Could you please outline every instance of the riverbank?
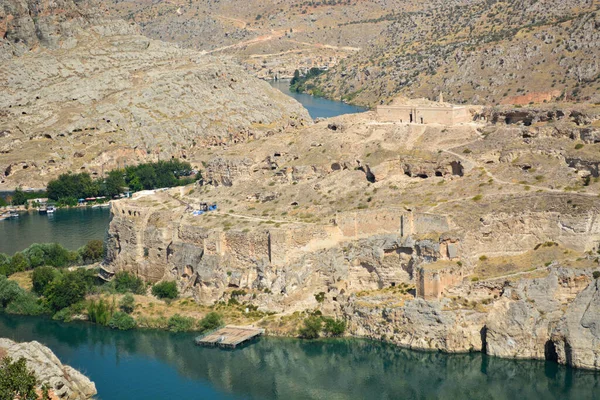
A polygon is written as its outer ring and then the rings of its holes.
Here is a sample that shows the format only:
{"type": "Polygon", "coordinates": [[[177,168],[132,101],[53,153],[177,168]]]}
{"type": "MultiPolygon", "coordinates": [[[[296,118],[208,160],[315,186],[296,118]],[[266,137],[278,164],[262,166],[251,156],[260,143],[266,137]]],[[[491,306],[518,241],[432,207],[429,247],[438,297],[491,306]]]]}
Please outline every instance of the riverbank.
{"type": "Polygon", "coordinates": [[[270,400],[367,398],[371,399],[408,398],[464,399],[473,400],[519,398],[524,400],[543,399],[579,400],[592,399],[600,381],[600,374],[563,367],[553,363],[540,361],[518,361],[489,357],[481,353],[447,354],[436,352],[415,352],[380,342],[357,339],[334,339],[304,340],[264,337],[247,346],[231,351],[196,346],[193,341],[195,333],[174,333],[152,330],[118,331],[83,322],[64,323],[46,318],[0,315],[0,335],[21,341],[38,340],[51,348],[61,361],[81,370],[94,381],[101,399],[161,398],[264,399],[270,400]]]}
{"type": "Polygon", "coordinates": [[[290,91],[290,81],[286,80],[273,80],[269,82],[271,86],[279,90],[283,93],[297,100],[306,108],[313,119],[320,118],[329,118],[345,114],[353,114],[368,111],[368,108],[348,104],[344,102],[332,100],[327,98],[314,96],[306,93],[301,93],[290,91]]]}

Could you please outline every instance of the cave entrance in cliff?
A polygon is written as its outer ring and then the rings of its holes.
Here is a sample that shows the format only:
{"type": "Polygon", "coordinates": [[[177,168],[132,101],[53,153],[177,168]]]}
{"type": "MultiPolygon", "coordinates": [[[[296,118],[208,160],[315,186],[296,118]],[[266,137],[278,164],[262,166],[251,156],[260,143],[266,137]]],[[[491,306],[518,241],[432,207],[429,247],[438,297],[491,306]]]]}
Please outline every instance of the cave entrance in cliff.
{"type": "Polygon", "coordinates": [[[548,361],[558,362],[558,355],[557,353],[555,343],[550,340],[548,340],[545,344],[544,353],[545,351],[545,360],[548,361]]]}

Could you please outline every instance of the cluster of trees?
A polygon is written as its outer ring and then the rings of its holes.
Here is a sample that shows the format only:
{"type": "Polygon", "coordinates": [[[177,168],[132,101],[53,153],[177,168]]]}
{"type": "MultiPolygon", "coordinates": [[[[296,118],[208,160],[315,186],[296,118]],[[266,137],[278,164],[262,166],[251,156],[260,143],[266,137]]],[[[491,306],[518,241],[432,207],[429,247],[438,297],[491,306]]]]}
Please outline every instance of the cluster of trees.
{"type": "Polygon", "coordinates": [[[335,337],[340,336],[345,332],[346,324],[344,320],[339,320],[327,317],[324,317],[318,312],[312,315],[311,315],[304,319],[302,327],[299,330],[299,335],[306,339],[318,339],[323,332],[327,336],[335,337]]]}
{"type": "MultiPolygon", "coordinates": [[[[299,93],[302,92],[316,91],[318,92],[318,88],[311,84],[308,84],[307,81],[320,75],[326,71],[316,67],[312,67],[304,76],[300,74],[299,70],[294,70],[294,75],[290,83],[290,91],[299,93]]],[[[320,93],[315,93],[318,95],[320,93]]]]}
{"type": "Polygon", "coordinates": [[[57,243],[33,244],[23,251],[15,253],[12,257],[4,253],[0,253],[0,275],[9,276],[14,273],[34,269],[40,266],[50,266],[58,268],[62,268],[77,265],[90,264],[102,260],[104,256],[104,245],[102,241],[98,240],[92,240],[76,251],[70,251],[57,243]]]}
{"type": "MultiPolygon", "coordinates": [[[[70,271],[63,267],[74,264],[74,260],[93,259],[102,255],[102,246],[97,243],[91,242],[76,252],[71,252],[58,245],[50,244],[36,244],[24,251],[16,254],[11,258],[2,259],[8,263],[2,266],[12,271],[16,259],[19,264],[15,267],[18,271],[33,269],[31,276],[32,291],[26,291],[16,281],[7,279],[6,274],[0,273],[0,312],[25,315],[51,314],[54,319],[69,321],[76,315],[87,313],[89,321],[116,329],[125,330],[135,328],[138,324],[131,314],[135,311],[135,301],[134,294],[147,294],[147,286],[142,279],[128,272],[119,272],[111,282],[107,283],[97,277],[98,270],[80,268],[70,271]],[[112,294],[112,302],[102,297],[98,300],[86,298],[90,295],[104,294],[112,294]],[[123,294],[117,303],[115,294],[123,294]]],[[[213,330],[223,325],[222,315],[212,311],[200,320],[176,314],[164,320],[164,325],[159,326],[174,332],[195,330],[204,331],[213,330]]],[[[179,296],[176,281],[155,283],[151,291],[158,298],[169,300],[175,299],[179,296]]]]}
{"type": "Polygon", "coordinates": [[[126,187],[133,191],[170,187],[189,184],[201,179],[201,174],[191,175],[193,171],[191,165],[187,162],[183,162],[177,159],[173,159],[166,161],[160,161],[152,163],[146,163],[110,171],[106,178],[93,179],[88,173],[70,174],[62,174],[55,180],[50,181],[47,188],[48,198],[68,204],[73,202],[77,204],[77,199],[102,196],[113,197],[123,192],[126,187]]]}
{"type": "Polygon", "coordinates": [[[11,205],[15,206],[27,204],[27,200],[46,197],[46,192],[24,192],[20,186],[14,191],[15,192],[0,198],[0,207],[11,205]]]}

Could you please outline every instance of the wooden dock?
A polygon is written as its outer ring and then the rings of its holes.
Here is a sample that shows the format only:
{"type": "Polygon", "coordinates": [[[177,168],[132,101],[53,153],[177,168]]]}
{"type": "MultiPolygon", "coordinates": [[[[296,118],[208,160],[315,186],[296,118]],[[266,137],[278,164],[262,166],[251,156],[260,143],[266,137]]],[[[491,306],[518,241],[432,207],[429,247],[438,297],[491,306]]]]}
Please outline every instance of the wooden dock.
{"type": "Polygon", "coordinates": [[[206,346],[218,346],[224,348],[230,348],[232,349],[239,345],[263,334],[265,330],[253,327],[245,327],[229,325],[225,327],[196,338],[196,344],[206,346]]]}

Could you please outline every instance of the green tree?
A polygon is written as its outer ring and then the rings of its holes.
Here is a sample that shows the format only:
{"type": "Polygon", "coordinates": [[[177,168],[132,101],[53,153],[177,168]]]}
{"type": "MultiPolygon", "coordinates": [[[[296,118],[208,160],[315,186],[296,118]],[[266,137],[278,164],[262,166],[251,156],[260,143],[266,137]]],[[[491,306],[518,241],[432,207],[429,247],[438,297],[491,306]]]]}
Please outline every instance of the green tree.
{"type": "Polygon", "coordinates": [[[120,310],[128,314],[130,314],[134,311],[135,307],[135,301],[134,296],[128,293],[120,299],[119,306],[120,310]]]}
{"type": "Polygon", "coordinates": [[[319,338],[322,327],[322,318],[318,316],[309,316],[303,321],[303,325],[299,331],[300,336],[307,339],[314,339],[319,338]]]}
{"type": "Polygon", "coordinates": [[[4,253],[0,253],[0,275],[8,276],[12,274],[11,261],[10,257],[8,255],[4,253]]]}
{"type": "Polygon", "coordinates": [[[26,270],[29,269],[29,264],[28,260],[23,254],[19,252],[20,253],[15,253],[11,259],[10,266],[11,273],[17,272],[21,272],[26,270]]]}
{"type": "Polygon", "coordinates": [[[108,321],[108,326],[114,329],[124,330],[128,330],[132,329],[136,327],[136,323],[133,317],[132,317],[126,313],[118,311],[113,314],[109,322],[108,321]]]}
{"type": "Polygon", "coordinates": [[[48,304],[54,311],[58,311],[71,305],[83,300],[85,297],[87,290],[86,282],[73,273],[63,275],[60,279],[52,281],[47,287],[45,293],[48,304]]]}
{"type": "Polygon", "coordinates": [[[3,308],[23,294],[25,294],[25,292],[15,281],[9,280],[4,276],[0,276],[0,307],[3,308]]]}
{"type": "Polygon", "coordinates": [[[7,356],[2,359],[0,366],[0,400],[13,400],[17,398],[24,400],[37,400],[37,395],[35,389],[37,382],[34,373],[27,369],[25,357],[13,362],[12,358],[7,356]]]}
{"type": "Polygon", "coordinates": [[[82,247],[79,251],[79,255],[81,256],[83,263],[88,264],[102,260],[104,256],[104,243],[100,240],[89,240],[86,245],[82,247]]]}
{"type": "Polygon", "coordinates": [[[204,332],[214,330],[224,325],[223,318],[219,313],[215,312],[210,312],[199,321],[198,325],[199,331],[204,332]]]}
{"type": "Polygon", "coordinates": [[[175,299],[178,295],[178,291],[177,286],[175,281],[166,281],[155,284],[152,288],[152,294],[157,297],[161,299],[175,299]]]}
{"type": "Polygon", "coordinates": [[[195,320],[192,318],[183,316],[176,314],[169,318],[168,323],[168,329],[173,332],[183,332],[192,330],[195,324],[195,320]]]}
{"type": "Polygon", "coordinates": [[[124,177],[124,171],[120,169],[109,171],[108,175],[104,181],[104,195],[111,197],[113,197],[122,193],[126,184],[124,177]]]}
{"type": "Polygon", "coordinates": [[[290,82],[290,86],[295,85],[300,79],[300,73],[298,69],[297,68],[294,72],[293,77],[290,82]]]}
{"type": "Polygon", "coordinates": [[[143,280],[129,272],[126,271],[116,272],[114,280],[115,284],[115,289],[120,293],[125,293],[129,291],[135,294],[146,294],[146,289],[143,280]]]}
{"type": "Polygon", "coordinates": [[[34,316],[43,314],[45,310],[40,301],[33,293],[29,292],[24,292],[20,294],[8,304],[5,310],[8,314],[29,315],[34,315],[34,316]]]}
{"type": "Polygon", "coordinates": [[[20,187],[17,187],[12,197],[12,205],[22,205],[26,204],[27,200],[27,199],[25,194],[20,187]]]}
{"type": "Polygon", "coordinates": [[[338,320],[331,318],[324,318],[324,331],[330,336],[341,336],[345,332],[346,326],[346,322],[343,320],[338,320]]]}
{"type": "Polygon", "coordinates": [[[43,295],[47,287],[53,280],[59,276],[58,272],[55,268],[47,266],[42,267],[34,268],[32,275],[32,279],[33,291],[41,295],[43,295]]]}
{"type": "Polygon", "coordinates": [[[113,314],[113,308],[103,299],[101,299],[97,302],[93,300],[89,302],[87,309],[89,321],[102,325],[107,325],[111,319],[113,314]]]}

